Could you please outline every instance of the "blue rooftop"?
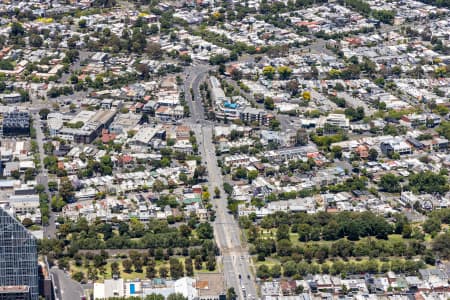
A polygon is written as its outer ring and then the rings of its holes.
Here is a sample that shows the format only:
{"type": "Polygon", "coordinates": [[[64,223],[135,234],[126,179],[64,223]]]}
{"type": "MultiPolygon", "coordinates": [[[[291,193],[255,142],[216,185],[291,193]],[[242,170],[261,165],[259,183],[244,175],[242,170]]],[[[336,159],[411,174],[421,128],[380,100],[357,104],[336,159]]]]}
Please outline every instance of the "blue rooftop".
{"type": "Polygon", "coordinates": [[[225,108],[229,108],[236,109],[238,106],[236,103],[226,102],[225,101],[224,106],[225,108]]]}

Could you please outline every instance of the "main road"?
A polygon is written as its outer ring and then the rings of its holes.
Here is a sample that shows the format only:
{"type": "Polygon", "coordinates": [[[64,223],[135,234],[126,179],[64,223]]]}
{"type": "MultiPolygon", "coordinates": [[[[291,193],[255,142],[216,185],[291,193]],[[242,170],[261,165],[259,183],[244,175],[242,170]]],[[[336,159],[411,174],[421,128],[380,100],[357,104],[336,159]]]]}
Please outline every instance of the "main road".
{"type": "Polygon", "coordinates": [[[80,299],[84,296],[84,292],[83,288],[80,283],[70,278],[68,272],[61,270],[56,267],[51,267],[50,272],[53,277],[55,289],[55,300],[76,300],[80,299]]]}
{"type": "Polygon", "coordinates": [[[242,245],[240,237],[240,229],[234,217],[228,212],[221,170],[217,164],[217,159],[213,142],[213,131],[214,125],[211,121],[206,121],[203,107],[201,101],[199,86],[207,77],[207,74],[211,67],[199,64],[187,69],[185,85],[185,95],[190,107],[191,116],[190,120],[191,128],[195,133],[199,146],[199,150],[208,172],[208,178],[209,190],[213,191],[216,186],[220,189],[220,198],[215,198],[213,201],[216,211],[216,218],[214,224],[215,240],[221,252],[221,261],[225,280],[227,287],[233,287],[240,299],[250,299],[257,298],[256,286],[254,280],[254,276],[251,271],[251,259],[246,248],[242,245]],[[193,95],[190,92],[192,87],[193,95]]]}
{"type": "Polygon", "coordinates": [[[54,238],[56,231],[55,219],[55,214],[51,210],[51,195],[49,191],[48,184],[48,170],[45,168],[44,161],[45,154],[43,145],[44,141],[44,133],[42,132],[40,116],[36,110],[33,114],[33,127],[35,128],[36,136],[36,142],[38,146],[39,155],[40,161],[40,169],[39,173],[36,178],[37,182],[43,185],[45,189],[45,193],[46,193],[48,197],[49,211],[49,217],[48,224],[44,228],[44,238],[54,238]]]}

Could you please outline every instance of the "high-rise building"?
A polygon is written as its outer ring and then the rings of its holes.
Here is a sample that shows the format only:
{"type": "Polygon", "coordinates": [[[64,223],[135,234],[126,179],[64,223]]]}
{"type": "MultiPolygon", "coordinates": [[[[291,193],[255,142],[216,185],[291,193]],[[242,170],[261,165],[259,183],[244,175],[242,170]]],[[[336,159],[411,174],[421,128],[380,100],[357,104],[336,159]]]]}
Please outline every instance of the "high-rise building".
{"type": "MultiPolygon", "coordinates": [[[[28,230],[17,220],[0,207],[0,286],[8,289],[17,293],[19,286],[23,292],[25,286],[29,292],[29,300],[39,300],[38,277],[38,264],[37,245],[36,240],[28,230]]],[[[2,299],[15,299],[13,295],[9,298],[7,294],[2,294],[2,299]]]]}

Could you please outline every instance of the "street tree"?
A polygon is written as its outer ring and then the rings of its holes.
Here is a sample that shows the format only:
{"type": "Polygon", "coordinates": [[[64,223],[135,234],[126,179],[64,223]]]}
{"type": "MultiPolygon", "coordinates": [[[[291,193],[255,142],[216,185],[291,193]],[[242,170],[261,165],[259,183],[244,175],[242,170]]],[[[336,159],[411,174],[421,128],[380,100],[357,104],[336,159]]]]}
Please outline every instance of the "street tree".
{"type": "Polygon", "coordinates": [[[43,40],[41,36],[36,34],[32,34],[34,35],[30,35],[29,40],[29,42],[30,46],[39,48],[40,47],[42,46],[43,42],[43,40]]]}
{"type": "Polygon", "coordinates": [[[156,274],[156,270],[154,265],[147,265],[146,270],[146,278],[151,279],[155,278],[156,274]]]}
{"type": "Polygon", "coordinates": [[[170,268],[170,272],[171,278],[175,280],[180,278],[184,276],[184,268],[182,263],[176,258],[171,258],[169,262],[170,268]]]}
{"type": "Polygon", "coordinates": [[[157,60],[161,59],[163,55],[163,52],[160,44],[153,42],[151,43],[149,43],[146,50],[147,53],[152,59],[157,60]]]}
{"type": "Polygon", "coordinates": [[[41,118],[41,119],[46,120],[48,115],[50,112],[51,111],[47,108],[42,108],[39,112],[39,114],[41,118]]]}
{"type": "Polygon", "coordinates": [[[383,175],[380,180],[379,186],[383,191],[391,193],[395,193],[400,192],[401,189],[400,178],[393,174],[392,173],[388,173],[388,174],[383,175]]]}
{"type": "Polygon", "coordinates": [[[288,80],[292,73],[292,69],[286,66],[281,66],[277,69],[280,79],[283,80],[288,80]]]}
{"type": "Polygon", "coordinates": [[[194,275],[194,271],[193,262],[191,258],[189,256],[187,259],[186,257],[185,264],[186,276],[192,277],[194,275]]]}
{"type": "Polygon", "coordinates": [[[231,70],[231,74],[230,74],[232,79],[236,81],[237,81],[241,80],[243,75],[241,70],[237,69],[238,68],[234,68],[231,70]]]}
{"type": "Polygon", "coordinates": [[[214,255],[212,254],[211,253],[208,257],[207,264],[207,269],[210,271],[214,271],[216,267],[216,259],[214,255]]]}
{"type": "Polygon", "coordinates": [[[87,23],[86,19],[82,18],[84,19],[80,19],[78,23],[78,26],[83,29],[84,28],[86,28],[87,23]]]}
{"type": "Polygon", "coordinates": [[[310,101],[311,99],[311,92],[309,91],[304,91],[302,94],[302,98],[306,101],[310,101]]]}
{"type": "Polygon", "coordinates": [[[116,262],[112,262],[110,266],[111,270],[111,274],[114,276],[115,275],[119,275],[120,271],[119,270],[119,264],[116,262]]]}
{"type": "Polygon", "coordinates": [[[379,155],[377,150],[373,148],[372,147],[369,151],[368,155],[368,159],[371,161],[376,161],[378,157],[378,155],[379,155]]]}
{"type": "Polygon", "coordinates": [[[259,174],[257,170],[252,170],[247,173],[247,178],[250,184],[254,179],[256,179],[259,174]]]}
{"type": "Polygon", "coordinates": [[[309,140],[308,133],[304,128],[301,128],[296,131],[296,145],[301,146],[307,145],[309,140]]]}
{"type": "Polygon", "coordinates": [[[69,177],[63,177],[60,182],[60,184],[59,193],[63,200],[67,202],[68,201],[72,200],[72,199],[74,195],[74,188],[71,181],[67,178],[69,177]]]}
{"type": "Polygon", "coordinates": [[[212,239],[213,237],[213,230],[212,226],[208,223],[201,223],[197,228],[196,232],[197,232],[198,237],[201,239],[212,239]]]}
{"type": "Polygon", "coordinates": [[[201,255],[197,255],[196,257],[195,255],[195,269],[197,270],[201,270],[203,267],[203,261],[201,255]]]}
{"type": "Polygon", "coordinates": [[[278,227],[277,231],[276,236],[277,241],[285,239],[288,240],[290,239],[289,232],[289,226],[286,224],[282,224],[278,227]]]}
{"type": "Polygon", "coordinates": [[[230,287],[227,291],[227,295],[226,299],[233,300],[237,300],[237,295],[235,291],[234,287],[230,287]]]}
{"type": "Polygon", "coordinates": [[[26,227],[31,227],[29,226],[33,225],[33,221],[29,218],[24,218],[22,221],[22,225],[26,227]]]}
{"type": "Polygon", "coordinates": [[[290,95],[296,95],[298,93],[299,89],[299,85],[297,80],[293,79],[288,82],[286,86],[287,90],[292,94],[290,95]]]}
{"type": "Polygon", "coordinates": [[[122,265],[124,272],[129,273],[131,273],[132,269],[132,264],[131,260],[127,259],[126,259],[122,261],[122,265]]]}
{"type": "Polygon", "coordinates": [[[167,267],[163,266],[162,266],[160,267],[159,268],[159,276],[162,278],[167,278],[168,274],[168,270],[167,267]]]}
{"type": "Polygon", "coordinates": [[[265,66],[262,71],[264,77],[266,77],[268,79],[273,79],[276,71],[274,67],[270,66],[265,66]]]}
{"type": "Polygon", "coordinates": [[[219,187],[216,186],[214,189],[214,192],[215,198],[220,198],[220,191],[219,187]]]}
{"type": "Polygon", "coordinates": [[[446,259],[450,258],[450,233],[446,232],[437,236],[433,241],[432,244],[432,249],[437,253],[443,258],[446,259]]]}
{"type": "Polygon", "coordinates": [[[188,298],[184,296],[182,295],[184,294],[178,293],[173,293],[175,294],[170,294],[167,298],[167,300],[188,300],[188,298]]]}
{"type": "Polygon", "coordinates": [[[264,107],[269,110],[273,110],[275,107],[274,100],[270,97],[266,97],[264,100],[264,107]]]}

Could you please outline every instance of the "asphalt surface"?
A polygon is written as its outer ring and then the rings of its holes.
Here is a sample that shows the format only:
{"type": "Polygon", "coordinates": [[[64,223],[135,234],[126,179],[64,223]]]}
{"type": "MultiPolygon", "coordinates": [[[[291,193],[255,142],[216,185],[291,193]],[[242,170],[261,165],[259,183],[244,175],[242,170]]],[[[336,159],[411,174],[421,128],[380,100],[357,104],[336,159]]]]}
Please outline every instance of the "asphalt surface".
{"type": "Polygon", "coordinates": [[[200,121],[205,119],[204,109],[201,101],[201,97],[199,89],[200,84],[204,81],[208,73],[212,68],[211,66],[198,63],[194,62],[192,66],[186,69],[184,73],[186,78],[184,85],[185,97],[190,109],[190,121],[195,122],[200,121]],[[192,87],[193,94],[192,96],[190,91],[192,87]]]}
{"type": "MultiPolygon", "coordinates": [[[[42,130],[41,125],[42,123],[39,115],[39,111],[44,108],[48,108],[53,111],[52,104],[64,99],[81,99],[87,96],[88,92],[84,91],[78,91],[72,95],[59,97],[54,99],[44,100],[39,99],[34,93],[29,94],[31,102],[21,103],[21,107],[28,110],[32,114],[33,120],[33,125],[36,130],[36,140],[38,147],[40,158],[40,164],[41,166],[39,174],[35,177],[38,183],[44,185],[49,201],[50,214],[49,219],[49,224],[44,227],[44,238],[56,238],[56,217],[55,213],[51,211],[51,194],[48,188],[48,171],[45,167],[44,164],[45,153],[43,148],[45,136],[42,130]]],[[[79,55],[84,58],[89,54],[85,52],[83,52],[79,55]]],[[[79,67],[80,58],[77,63],[79,67]]]]}
{"type": "Polygon", "coordinates": [[[210,121],[206,121],[199,91],[199,85],[206,78],[208,67],[200,65],[190,69],[185,82],[185,94],[191,110],[190,127],[195,132],[199,148],[200,153],[206,165],[208,173],[209,190],[213,191],[216,186],[220,189],[220,193],[221,197],[212,200],[216,210],[216,218],[214,224],[215,240],[221,252],[221,259],[222,267],[227,287],[233,287],[240,299],[249,299],[257,297],[256,287],[251,270],[251,259],[246,248],[241,244],[240,231],[238,224],[232,215],[228,213],[226,195],[223,189],[223,181],[221,170],[217,164],[217,158],[215,154],[215,148],[212,140],[214,124],[210,121]],[[193,91],[193,102],[189,91],[191,87],[193,91]]]}
{"type": "Polygon", "coordinates": [[[49,202],[50,213],[49,220],[49,224],[44,227],[44,237],[49,238],[55,238],[56,229],[55,220],[56,218],[54,214],[51,210],[51,195],[48,188],[48,172],[44,165],[44,160],[45,154],[43,145],[44,143],[44,135],[41,128],[41,122],[39,114],[36,111],[33,115],[33,125],[35,129],[36,133],[36,140],[38,147],[40,159],[40,164],[41,166],[40,171],[36,178],[37,182],[45,187],[45,191],[48,196],[49,202]]]}
{"type": "Polygon", "coordinates": [[[81,299],[84,294],[84,291],[81,284],[71,279],[67,273],[61,270],[56,267],[50,268],[50,272],[52,275],[54,280],[55,292],[56,300],[76,300],[81,299]]]}
{"type": "Polygon", "coordinates": [[[337,96],[342,98],[345,99],[346,103],[352,107],[355,108],[359,107],[363,107],[364,111],[366,115],[371,115],[375,113],[376,111],[374,108],[370,107],[369,107],[367,103],[357,98],[353,97],[349,94],[346,92],[340,92],[336,94],[338,95],[337,96]]]}
{"type": "Polygon", "coordinates": [[[66,73],[63,73],[59,81],[59,82],[64,83],[69,83],[68,80],[69,79],[72,72],[77,70],[80,69],[81,65],[81,62],[87,59],[95,53],[96,52],[85,51],[79,50],[79,59],[74,62],[70,67],[70,72],[66,73]]]}
{"type": "Polygon", "coordinates": [[[325,96],[322,94],[313,89],[310,89],[311,97],[311,98],[316,104],[316,105],[320,106],[320,108],[326,111],[332,111],[338,109],[338,106],[325,96]]]}

